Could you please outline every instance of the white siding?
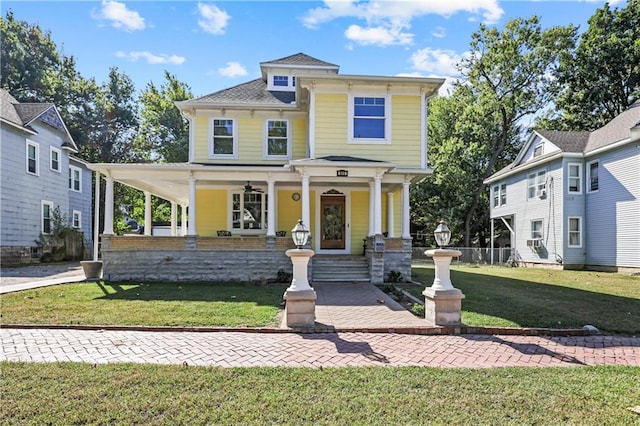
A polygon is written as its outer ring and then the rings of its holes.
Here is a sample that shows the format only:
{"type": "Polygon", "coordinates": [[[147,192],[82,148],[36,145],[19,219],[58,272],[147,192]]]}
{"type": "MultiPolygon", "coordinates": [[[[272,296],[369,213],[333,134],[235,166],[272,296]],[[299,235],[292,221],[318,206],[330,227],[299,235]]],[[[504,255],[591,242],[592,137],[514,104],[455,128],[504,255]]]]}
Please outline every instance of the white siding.
{"type": "Polygon", "coordinates": [[[507,216],[514,216],[513,226],[515,233],[515,248],[521,260],[526,262],[545,263],[556,263],[557,256],[563,257],[562,249],[564,242],[564,226],[562,212],[563,183],[562,174],[562,162],[558,160],[551,163],[544,164],[507,178],[503,181],[494,182],[491,186],[499,185],[506,181],[507,185],[507,201],[506,205],[491,209],[491,218],[497,218],[507,216]],[[527,176],[531,173],[536,173],[541,170],[546,170],[546,197],[541,199],[537,198],[528,198],[527,176]],[[538,253],[527,246],[527,240],[531,239],[531,220],[543,219],[543,249],[538,253]]]}
{"type": "Polygon", "coordinates": [[[564,179],[561,187],[559,182],[556,188],[564,193],[564,206],[562,218],[562,222],[564,231],[562,236],[565,242],[563,252],[563,263],[567,265],[584,266],[585,262],[586,249],[585,240],[585,221],[586,217],[585,208],[585,183],[584,162],[580,159],[569,158],[563,160],[563,168],[562,175],[564,179]],[[582,218],[582,247],[568,247],[568,223],[569,217],[578,217],[582,218]],[[582,164],[582,171],[581,188],[579,193],[570,193],[568,189],[569,164],[578,164],[582,164]]]}

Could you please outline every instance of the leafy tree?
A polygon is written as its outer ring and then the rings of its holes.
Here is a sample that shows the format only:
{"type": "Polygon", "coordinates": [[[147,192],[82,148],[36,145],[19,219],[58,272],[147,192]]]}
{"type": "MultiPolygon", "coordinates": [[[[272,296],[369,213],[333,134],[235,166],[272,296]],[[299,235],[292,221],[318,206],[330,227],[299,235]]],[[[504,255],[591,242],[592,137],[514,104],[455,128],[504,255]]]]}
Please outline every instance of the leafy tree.
{"type": "Polygon", "coordinates": [[[628,108],[640,98],[640,0],[629,0],[625,8],[613,10],[607,3],[589,19],[589,27],[581,36],[577,49],[563,60],[560,67],[557,88],[559,95],[556,105],[561,114],[548,116],[539,121],[539,126],[552,129],[571,130],[593,130],[603,125],[628,108]]]}
{"type": "Polygon", "coordinates": [[[462,243],[469,247],[472,237],[482,238],[486,235],[488,212],[488,201],[483,181],[493,173],[513,160],[521,144],[523,129],[522,120],[544,108],[552,98],[549,88],[560,57],[575,45],[576,27],[553,27],[542,31],[538,16],[527,19],[512,19],[500,30],[483,25],[472,36],[470,54],[461,64],[461,70],[466,80],[455,87],[452,99],[430,107],[429,125],[430,135],[429,159],[434,169],[433,183],[425,183],[416,187],[415,192],[425,191],[424,196],[443,198],[434,203],[448,213],[455,229],[462,231],[462,243]],[[438,188],[429,186],[437,183],[438,188]]]}
{"type": "Polygon", "coordinates": [[[140,117],[140,129],[136,139],[136,145],[146,161],[183,162],[188,161],[189,137],[189,130],[188,125],[173,102],[194,98],[191,90],[187,85],[178,81],[176,77],[165,71],[165,83],[159,87],[150,82],[140,97],[141,108],[140,117]]]}

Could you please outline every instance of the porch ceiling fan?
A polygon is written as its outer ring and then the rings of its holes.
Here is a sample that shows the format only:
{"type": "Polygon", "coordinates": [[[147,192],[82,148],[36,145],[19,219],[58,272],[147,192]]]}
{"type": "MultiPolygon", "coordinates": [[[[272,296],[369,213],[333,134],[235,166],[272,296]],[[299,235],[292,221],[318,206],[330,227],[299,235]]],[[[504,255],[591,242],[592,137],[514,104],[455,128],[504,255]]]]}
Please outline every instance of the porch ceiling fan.
{"type": "Polygon", "coordinates": [[[244,192],[247,193],[251,193],[255,192],[258,193],[262,193],[264,192],[263,189],[254,187],[250,184],[250,181],[247,181],[247,185],[244,186],[244,192]]]}

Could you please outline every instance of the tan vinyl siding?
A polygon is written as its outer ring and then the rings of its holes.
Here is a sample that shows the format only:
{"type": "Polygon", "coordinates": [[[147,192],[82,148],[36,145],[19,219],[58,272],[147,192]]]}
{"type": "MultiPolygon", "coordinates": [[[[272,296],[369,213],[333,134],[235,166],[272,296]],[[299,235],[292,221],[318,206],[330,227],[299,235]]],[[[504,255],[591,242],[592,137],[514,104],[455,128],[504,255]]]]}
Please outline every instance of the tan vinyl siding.
{"type": "Polygon", "coordinates": [[[391,144],[364,144],[348,143],[348,123],[349,115],[347,94],[316,94],[315,153],[317,158],[330,155],[346,155],[396,163],[401,167],[420,167],[421,155],[421,111],[420,96],[398,95],[392,96],[391,105],[391,144]]]}
{"type": "Polygon", "coordinates": [[[242,118],[237,119],[238,127],[238,161],[247,163],[258,163],[263,161],[264,127],[265,120],[256,118],[242,118]]]}
{"type": "Polygon", "coordinates": [[[194,135],[195,135],[194,140],[194,154],[195,162],[208,162],[208,157],[209,149],[208,132],[209,118],[202,116],[198,116],[195,118],[194,135]]]}

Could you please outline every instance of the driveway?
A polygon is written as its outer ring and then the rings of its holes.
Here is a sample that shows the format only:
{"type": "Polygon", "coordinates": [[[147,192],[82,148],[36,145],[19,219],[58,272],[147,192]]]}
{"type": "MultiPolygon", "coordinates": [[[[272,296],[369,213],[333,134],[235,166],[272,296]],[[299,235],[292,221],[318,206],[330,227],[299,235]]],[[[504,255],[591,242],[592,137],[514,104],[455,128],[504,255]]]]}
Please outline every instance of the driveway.
{"type": "Polygon", "coordinates": [[[0,268],[0,294],[63,283],[83,281],[85,278],[82,268],[79,262],[62,262],[64,263],[46,264],[39,264],[14,267],[0,268]]]}

